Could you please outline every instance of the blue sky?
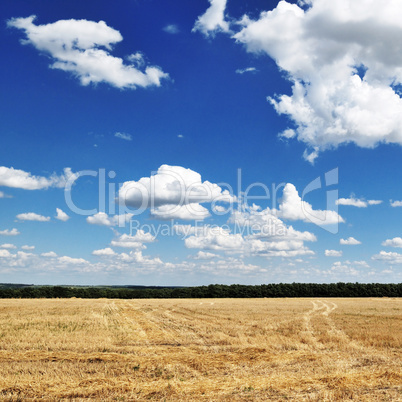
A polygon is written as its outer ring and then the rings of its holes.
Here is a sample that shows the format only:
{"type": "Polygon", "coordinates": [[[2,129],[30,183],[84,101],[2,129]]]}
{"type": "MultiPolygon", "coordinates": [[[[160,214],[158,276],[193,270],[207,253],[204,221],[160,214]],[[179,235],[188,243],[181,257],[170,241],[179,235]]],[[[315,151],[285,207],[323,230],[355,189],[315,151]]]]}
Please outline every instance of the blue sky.
{"type": "Polygon", "coordinates": [[[0,281],[45,284],[105,284],[200,285],[212,283],[329,282],[400,282],[402,261],[401,187],[402,101],[401,5],[391,0],[379,3],[368,0],[319,0],[292,2],[219,0],[175,1],[138,0],[69,2],[4,0],[0,9],[1,92],[0,203],[0,281]]]}

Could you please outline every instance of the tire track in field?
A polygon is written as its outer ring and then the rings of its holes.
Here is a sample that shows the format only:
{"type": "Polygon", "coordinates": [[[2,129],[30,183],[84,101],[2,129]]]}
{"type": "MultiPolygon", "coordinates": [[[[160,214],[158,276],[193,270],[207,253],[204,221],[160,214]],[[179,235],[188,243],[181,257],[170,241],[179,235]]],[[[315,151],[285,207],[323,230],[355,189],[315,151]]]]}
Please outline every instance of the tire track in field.
{"type": "Polygon", "coordinates": [[[325,301],[317,300],[312,302],[313,308],[307,312],[304,316],[306,323],[307,330],[310,331],[314,346],[320,349],[331,347],[332,349],[335,344],[329,345],[319,341],[318,341],[311,324],[311,319],[320,316],[324,321],[324,323],[328,328],[326,332],[330,339],[334,341],[337,348],[340,352],[348,352],[357,353],[358,360],[389,362],[390,364],[394,364],[392,357],[387,356],[380,352],[374,347],[366,346],[363,343],[353,339],[345,333],[342,329],[338,328],[330,316],[338,307],[337,303],[325,301]]]}
{"type": "Polygon", "coordinates": [[[319,341],[312,326],[311,322],[312,318],[320,314],[327,312],[329,310],[324,310],[325,308],[324,304],[320,301],[311,301],[313,307],[305,313],[302,317],[304,330],[302,334],[306,339],[307,341],[313,348],[321,350],[327,347],[323,343],[319,341]]]}

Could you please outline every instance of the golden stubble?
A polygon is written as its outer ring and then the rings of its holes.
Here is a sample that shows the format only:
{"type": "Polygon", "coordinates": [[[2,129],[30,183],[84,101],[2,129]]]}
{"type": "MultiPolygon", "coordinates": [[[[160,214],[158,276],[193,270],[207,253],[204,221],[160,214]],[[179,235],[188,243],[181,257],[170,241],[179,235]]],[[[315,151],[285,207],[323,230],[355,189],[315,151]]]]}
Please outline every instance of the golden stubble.
{"type": "Polygon", "coordinates": [[[5,400],[46,399],[166,400],[177,401],[203,400],[207,401],[266,400],[328,401],[349,399],[363,401],[402,400],[401,348],[402,344],[401,299],[306,299],[245,299],[95,300],[65,299],[0,300],[0,398],[5,400]]]}

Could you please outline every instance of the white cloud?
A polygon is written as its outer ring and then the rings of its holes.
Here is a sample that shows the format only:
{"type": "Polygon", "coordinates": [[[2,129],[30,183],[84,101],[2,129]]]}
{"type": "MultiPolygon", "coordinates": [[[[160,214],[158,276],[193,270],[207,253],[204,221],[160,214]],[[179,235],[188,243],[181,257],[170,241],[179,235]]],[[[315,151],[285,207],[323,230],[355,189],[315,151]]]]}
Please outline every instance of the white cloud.
{"type": "Polygon", "coordinates": [[[63,256],[58,258],[58,261],[63,264],[74,264],[72,265],[81,264],[89,264],[89,262],[82,258],[74,258],[67,256],[63,256]]]}
{"type": "Polygon", "coordinates": [[[227,190],[224,190],[216,184],[206,181],[202,182],[200,174],[192,170],[177,166],[161,165],[155,175],[148,177],[144,177],[137,181],[128,181],[123,184],[119,191],[119,202],[125,205],[145,209],[150,207],[157,208],[164,205],[179,205],[181,206],[196,203],[200,203],[216,201],[233,202],[234,199],[227,190]]]}
{"type": "Polygon", "coordinates": [[[57,256],[57,254],[55,252],[51,251],[50,252],[46,252],[41,254],[42,257],[52,258],[56,258],[57,256]]]}
{"type": "Polygon", "coordinates": [[[180,29],[179,28],[176,24],[171,24],[167,25],[162,29],[166,32],[170,34],[176,34],[180,33],[180,29]]]}
{"type": "Polygon", "coordinates": [[[343,245],[357,245],[361,244],[361,242],[352,237],[347,238],[349,239],[340,239],[340,244],[343,245]]]}
{"type": "Polygon", "coordinates": [[[194,220],[202,220],[210,216],[209,210],[197,203],[192,203],[180,206],[178,205],[168,205],[170,204],[160,206],[151,210],[151,215],[152,217],[166,220],[169,219],[194,220]]]}
{"type": "Polygon", "coordinates": [[[28,172],[22,170],[0,166],[0,186],[3,186],[28,190],[33,190],[46,189],[52,187],[56,187],[60,188],[64,187],[69,179],[78,177],[78,175],[73,173],[70,168],[65,168],[63,174],[59,176],[54,174],[49,177],[35,176],[28,172]]]}
{"type": "Polygon", "coordinates": [[[259,211],[260,207],[255,206],[255,209],[248,212],[233,210],[229,222],[234,224],[236,229],[244,234],[253,236],[253,238],[262,239],[266,239],[272,241],[294,240],[305,241],[317,241],[316,237],[313,233],[306,231],[302,232],[295,230],[292,226],[288,226],[276,216],[276,210],[270,210],[269,208],[259,211]]]}
{"type": "Polygon", "coordinates": [[[109,247],[106,248],[92,251],[92,254],[98,256],[105,256],[107,257],[114,256],[117,254],[109,247]]]}
{"type": "Polygon", "coordinates": [[[4,244],[0,245],[0,248],[5,249],[16,249],[17,247],[13,244],[6,243],[8,244],[4,244]]]}
{"type": "Polygon", "coordinates": [[[35,249],[35,246],[32,246],[24,245],[20,248],[23,250],[31,251],[35,249]]]}
{"type": "Polygon", "coordinates": [[[391,207],[402,207],[402,201],[394,201],[390,200],[390,203],[391,207]]]}
{"type": "Polygon", "coordinates": [[[402,254],[401,254],[394,252],[390,252],[380,251],[380,253],[372,256],[372,260],[384,261],[392,265],[393,264],[402,264],[402,254]]]}
{"type": "Polygon", "coordinates": [[[0,249],[0,258],[8,258],[12,257],[12,255],[8,250],[4,249],[0,249]]]}
{"type": "Polygon", "coordinates": [[[151,258],[142,254],[142,251],[132,251],[127,254],[128,253],[122,253],[117,255],[119,261],[123,262],[124,263],[133,263],[140,264],[145,267],[159,266],[163,266],[163,262],[158,257],[154,258],[151,258]]]}
{"type": "Polygon", "coordinates": [[[267,54],[275,60],[279,68],[287,73],[287,77],[293,84],[292,95],[281,95],[267,98],[278,113],[287,115],[296,125],[295,138],[306,143],[311,151],[305,153],[305,159],[313,162],[319,151],[352,142],[361,147],[371,148],[380,143],[391,143],[402,144],[402,99],[392,86],[402,84],[402,52],[399,38],[402,34],[402,23],[399,17],[402,11],[402,4],[394,0],[375,2],[371,0],[313,0],[305,11],[296,4],[280,1],[274,10],[263,12],[255,21],[246,16],[240,21],[241,30],[233,36],[237,42],[245,45],[247,51],[267,54]]]}
{"type": "Polygon", "coordinates": [[[325,256],[332,257],[341,257],[343,253],[342,251],[334,250],[325,250],[325,256]]]}
{"type": "Polygon", "coordinates": [[[336,211],[330,210],[314,210],[311,204],[302,200],[293,184],[287,183],[284,188],[283,193],[283,198],[282,202],[279,206],[279,211],[277,211],[277,215],[281,218],[291,220],[302,220],[308,222],[312,222],[318,225],[326,225],[342,223],[344,220],[336,211]]]}
{"type": "Polygon", "coordinates": [[[132,141],[132,136],[129,134],[118,132],[117,131],[114,135],[115,137],[128,141],[132,141]]]}
{"type": "Polygon", "coordinates": [[[115,57],[110,54],[114,44],[121,42],[123,38],[120,32],[110,27],[103,21],[96,22],[85,20],[62,20],[43,25],[34,25],[35,15],[25,18],[13,18],[8,21],[8,26],[23,30],[27,38],[22,43],[32,45],[41,52],[48,53],[53,59],[50,68],[59,69],[71,73],[79,79],[82,85],[96,84],[102,81],[118,88],[128,88],[133,89],[137,87],[160,86],[161,80],[169,76],[158,67],[147,65],[144,69],[145,62],[141,54],[137,52],[133,57],[129,57],[130,64],[125,64],[121,58],[115,57]]]}
{"type": "Polygon", "coordinates": [[[15,236],[20,234],[20,233],[16,228],[12,228],[14,229],[8,230],[10,229],[0,230],[0,235],[7,236],[15,236]]]}
{"type": "Polygon", "coordinates": [[[256,216],[248,213],[239,213],[237,210],[237,214],[231,218],[231,223],[234,223],[233,233],[228,225],[224,226],[206,226],[174,225],[177,233],[183,235],[186,248],[194,248],[204,250],[211,250],[224,251],[231,254],[244,254],[249,256],[274,257],[295,257],[301,255],[312,255],[315,253],[304,246],[304,241],[315,241],[316,239],[314,235],[308,232],[297,232],[291,227],[287,228],[278,218],[270,216],[277,222],[272,223],[264,219],[263,211],[256,216]],[[279,221],[284,226],[280,228],[274,226],[279,221]]]}
{"type": "Polygon", "coordinates": [[[192,30],[192,32],[200,31],[202,33],[206,36],[213,35],[217,32],[230,32],[229,23],[225,19],[225,12],[226,4],[227,0],[209,0],[210,6],[203,15],[199,16],[192,30]]]}
{"type": "Polygon", "coordinates": [[[192,258],[195,260],[210,260],[217,257],[219,256],[217,254],[201,251],[200,251],[192,258]]]}
{"type": "Polygon", "coordinates": [[[254,67],[250,67],[242,69],[237,69],[235,72],[238,74],[243,74],[247,72],[255,72],[258,70],[254,67]]]}
{"type": "Polygon", "coordinates": [[[126,223],[130,221],[133,215],[134,214],[127,214],[117,215],[110,217],[106,213],[102,212],[99,212],[94,215],[87,217],[86,221],[90,224],[105,226],[125,226],[126,223]]]}
{"type": "Polygon", "coordinates": [[[27,213],[22,213],[17,215],[16,218],[23,221],[32,221],[47,222],[52,218],[44,216],[31,212],[27,213]]]}
{"type": "Polygon", "coordinates": [[[211,250],[232,250],[236,252],[241,252],[243,249],[245,241],[241,235],[242,234],[231,234],[229,229],[218,226],[211,227],[209,226],[204,226],[196,235],[185,238],[185,245],[187,248],[191,248],[211,250]]]}
{"type": "Polygon", "coordinates": [[[382,204],[383,201],[381,200],[368,200],[367,203],[368,201],[368,205],[378,205],[382,204]]]}
{"type": "Polygon", "coordinates": [[[400,237],[396,237],[392,239],[388,239],[383,242],[382,241],[382,246],[393,247],[398,247],[402,248],[402,238],[400,237]]]}
{"type": "Polygon", "coordinates": [[[133,236],[126,234],[119,236],[116,240],[112,240],[111,245],[115,247],[129,248],[140,249],[146,248],[145,243],[151,243],[155,241],[155,236],[148,232],[144,231],[140,229],[133,236]]]}
{"type": "Polygon", "coordinates": [[[357,199],[353,197],[349,197],[351,198],[341,198],[336,201],[336,205],[352,206],[360,208],[365,208],[369,205],[378,205],[382,203],[382,201],[380,200],[370,200],[366,201],[361,199],[357,199]]]}
{"type": "Polygon", "coordinates": [[[56,208],[56,210],[57,214],[55,218],[62,221],[66,221],[71,218],[65,213],[65,212],[58,208],[56,208]]]}

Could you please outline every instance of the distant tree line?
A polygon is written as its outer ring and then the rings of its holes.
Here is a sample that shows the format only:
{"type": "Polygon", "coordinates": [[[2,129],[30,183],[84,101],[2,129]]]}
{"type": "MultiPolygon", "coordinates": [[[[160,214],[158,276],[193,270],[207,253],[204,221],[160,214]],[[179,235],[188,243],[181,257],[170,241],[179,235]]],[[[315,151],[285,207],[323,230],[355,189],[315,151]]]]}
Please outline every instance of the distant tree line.
{"type": "Polygon", "coordinates": [[[373,283],[369,284],[357,283],[339,283],[327,284],[305,283],[281,283],[277,284],[253,285],[215,285],[191,287],[139,287],[135,286],[117,287],[81,287],[59,286],[10,286],[0,285],[0,298],[101,298],[124,299],[177,298],[270,298],[287,297],[291,298],[302,297],[402,297],[402,284],[387,284],[373,283]]]}

